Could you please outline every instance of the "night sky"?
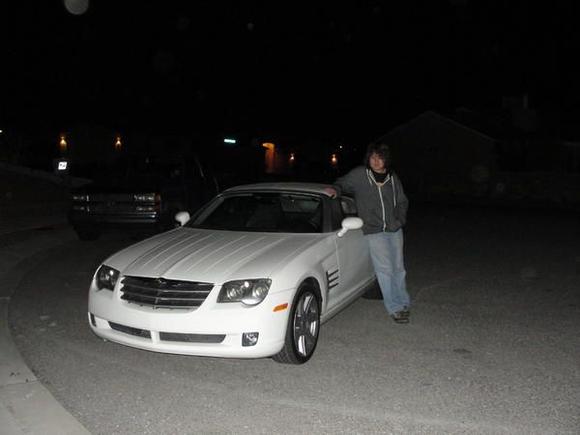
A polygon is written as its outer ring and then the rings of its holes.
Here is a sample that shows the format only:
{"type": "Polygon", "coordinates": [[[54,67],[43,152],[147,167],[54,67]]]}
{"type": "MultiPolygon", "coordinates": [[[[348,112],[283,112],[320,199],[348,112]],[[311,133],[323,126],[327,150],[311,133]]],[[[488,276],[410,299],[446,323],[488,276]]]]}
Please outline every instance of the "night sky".
{"type": "Polygon", "coordinates": [[[364,2],[196,1],[90,1],[85,13],[76,15],[68,11],[63,1],[2,1],[0,18],[2,35],[0,123],[15,129],[50,133],[68,129],[79,123],[98,124],[118,131],[184,134],[194,131],[202,135],[229,131],[264,137],[289,137],[299,140],[366,142],[426,110],[451,111],[458,107],[489,111],[501,107],[502,96],[529,94],[530,104],[539,110],[570,116],[580,108],[579,70],[574,66],[579,47],[577,2],[541,2],[536,6],[527,1],[481,1],[457,0],[414,2],[368,1],[364,2]]]}

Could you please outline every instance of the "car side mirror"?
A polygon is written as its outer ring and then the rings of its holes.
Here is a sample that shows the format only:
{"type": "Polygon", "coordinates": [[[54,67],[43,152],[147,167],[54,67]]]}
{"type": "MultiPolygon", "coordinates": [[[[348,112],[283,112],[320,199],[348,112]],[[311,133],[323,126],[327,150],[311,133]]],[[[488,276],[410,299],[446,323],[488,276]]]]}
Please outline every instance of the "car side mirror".
{"type": "Polygon", "coordinates": [[[184,226],[190,219],[190,214],[186,211],[181,211],[177,213],[176,212],[175,219],[180,225],[180,226],[184,226]]]}
{"type": "Polygon", "coordinates": [[[363,224],[363,220],[361,218],[357,217],[348,217],[344,219],[343,218],[342,224],[341,222],[342,228],[337,234],[338,238],[343,236],[350,230],[354,230],[362,228],[363,224]]]}

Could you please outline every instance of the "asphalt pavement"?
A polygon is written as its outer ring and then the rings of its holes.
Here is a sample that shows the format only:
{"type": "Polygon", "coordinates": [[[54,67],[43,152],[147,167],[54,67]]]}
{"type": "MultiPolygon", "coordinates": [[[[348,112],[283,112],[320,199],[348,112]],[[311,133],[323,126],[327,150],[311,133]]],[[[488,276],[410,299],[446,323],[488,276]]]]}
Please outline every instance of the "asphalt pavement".
{"type": "Polygon", "coordinates": [[[307,365],[298,367],[283,366],[266,359],[247,361],[200,358],[152,353],[99,341],[86,326],[86,287],[96,263],[131,240],[110,237],[89,244],[78,242],[65,226],[20,232],[3,239],[13,244],[27,244],[31,237],[48,248],[48,239],[58,240],[49,251],[33,254],[11,302],[10,325],[20,352],[58,400],[94,434],[175,433],[269,433],[518,434],[577,434],[580,407],[579,330],[580,229],[576,217],[551,214],[468,209],[434,208],[424,210],[414,207],[406,237],[408,280],[414,303],[411,325],[400,326],[389,321],[379,301],[360,300],[323,326],[317,353],[307,365]]]}

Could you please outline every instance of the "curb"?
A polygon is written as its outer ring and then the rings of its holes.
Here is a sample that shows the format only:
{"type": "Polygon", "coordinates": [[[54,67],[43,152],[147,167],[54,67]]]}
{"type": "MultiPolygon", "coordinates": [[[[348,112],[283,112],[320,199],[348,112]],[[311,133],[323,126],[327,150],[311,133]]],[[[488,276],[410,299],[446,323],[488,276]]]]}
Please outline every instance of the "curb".
{"type": "Polygon", "coordinates": [[[2,427],[0,431],[3,435],[42,434],[91,434],[88,430],[67,411],[42,384],[36,377],[22,358],[12,339],[8,321],[9,304],[12,296],[17,289],[24,276],[50,254],[50,250],[73,239],[72,231],[63,228],[47,237],[36,237],[33,229],[6,234],[0,238],[0,256],[9,264],[8,269],[0,272],[0,420],[2,427]]]}

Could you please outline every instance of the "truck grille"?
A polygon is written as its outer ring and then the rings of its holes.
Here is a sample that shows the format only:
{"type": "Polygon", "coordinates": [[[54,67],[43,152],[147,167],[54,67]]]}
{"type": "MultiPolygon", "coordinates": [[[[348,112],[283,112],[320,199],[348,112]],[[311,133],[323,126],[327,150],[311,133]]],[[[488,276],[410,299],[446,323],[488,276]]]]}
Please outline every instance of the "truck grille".
{"type": "Polygon", "coordinates": [[[212,283],[170,280],[159,278],[147,278],[126,276],[122,281],[123,286],[121,299],[141,305],[151,306],[157,308],[190,308],[199,307],[204,301],[209,294],[213,287],[212,283]]]}

